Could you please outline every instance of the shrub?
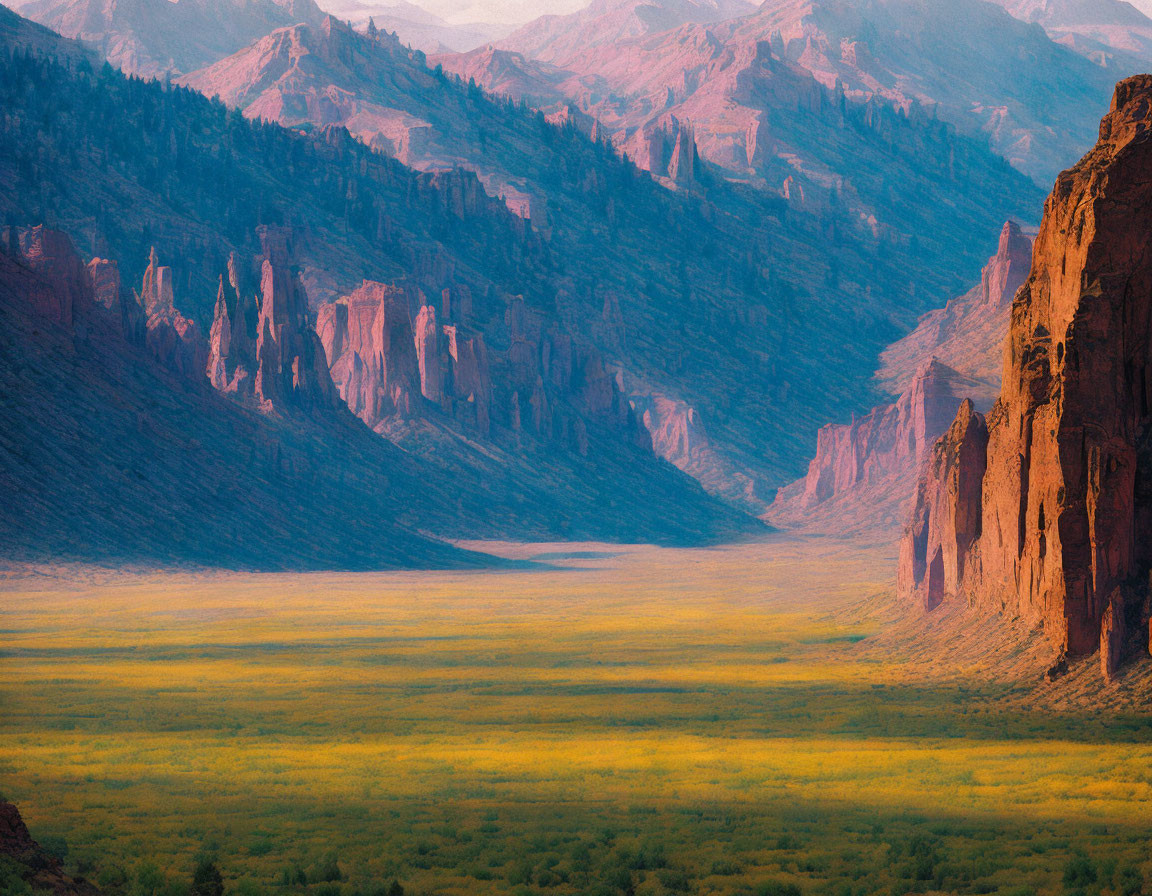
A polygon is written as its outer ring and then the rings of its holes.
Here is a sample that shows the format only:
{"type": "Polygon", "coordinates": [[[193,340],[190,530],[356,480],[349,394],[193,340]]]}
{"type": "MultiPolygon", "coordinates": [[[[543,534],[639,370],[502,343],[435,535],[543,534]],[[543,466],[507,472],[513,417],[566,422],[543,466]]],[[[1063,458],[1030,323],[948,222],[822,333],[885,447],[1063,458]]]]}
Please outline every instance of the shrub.
{"type": "Polygon", "coordinates": [[[1130,865],[1120,869],[1117,890],[1121,896],[1140,896],[1143,892],[1143,878],[1141,872],[1137,867],[1130,865]]]}
{"type": "Polygon", "coordinates": [[[223,896],[224,888],[221,874],[215,863],[211,859],[204,858],[198,862],[193,873],[190,896],[223,896]]]}
{"type": "Polygon", "coordinates": [[[69,849],[67,842],[63,836],[50,834],[48,835],[42,835],[37,838],[42,849],[61,862],[65,861],[68,857],[69,849]]]}
{"type": "Polygon", "coordinates": [[[307,876],[303,869],[296,865],[285,868],[282,872],[280,882],[282,886],[304,886],[308,883],[307,876]]]}
{"type": "Polygon", "coordinates": [[[120,894],[126,891],[128,883],[128,876],[124,870],[117,866],[107,866],[102,868],[97,878],[98,887],[107,894],[120,894]]]}
{"type": "Polygon", "coordinates": [[[1082,855],[1076,855],[1069,859],[1065,866],[1063,874],[1063,882],[1066,889],[1071,890],[1079,889],[1096,883],[1098,876],[1096,866],[1089,857],[1082,855]]]}
{"type": "Polygon", "coordinates": [[[31,889],[24,880],[19,866],[12,860],[0,854],[0,893],[13,896],[31,896],[31,889]]]}
{"type": "Polygon", "coordinates": [[[328,883],[341,882],[344,877],[339,865],[336,855],[330,855],[321,862],[313,878],[315,882],[328,883]]]}
{"type": "Polygon", "coordinates": [[[661,869],[658,874],[658,878],[661,884],[668,890],[675,892],[688,892],[690,889],[690,879],[684,871],[676,869],[661,869]]]}
{"type": "Polygon", "coordinates": [[[151,862],[142,862],[137,868],[131,890],[132,896],[158,896],[162,891],[166,882],[165,876],[158,866],[151,862]]]}

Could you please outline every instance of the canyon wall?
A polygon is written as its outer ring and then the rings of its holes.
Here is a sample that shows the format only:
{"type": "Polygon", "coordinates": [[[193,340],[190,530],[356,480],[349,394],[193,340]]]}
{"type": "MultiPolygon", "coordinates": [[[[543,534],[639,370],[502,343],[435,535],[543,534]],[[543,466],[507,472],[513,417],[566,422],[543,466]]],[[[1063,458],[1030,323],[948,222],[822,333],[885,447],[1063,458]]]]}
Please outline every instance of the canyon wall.
{"type": "Polygon", "coordinates": [[[1103,644],[1105,672],[1116,670],[1127,632],[1146,625],[1147,573],[1152,562],[1152,418],[1152,261],[1147,224],[1152,202],[1152,76],[1142,75],[1118,83],[1096,146],[1077,165],[1060,175],[1047,201],[1029,277],[1013,303],[1000,396],[988,417],[986,450],[978,418],[966,407],[940,445],[920,487],[912,525],[906,531],[901,551],[900,592],[933,604],[959,596],[978,606],[1035,620],[1058,649],[1072,655],[1090,654],[1103,644]]]}
{"type": "Polygon", "coordinates": [[[805,477],[780,489],[764,518],[774,525],[828,532],[898,531],[906,523],[918,476],[936,440],[946,433],[962,400],[971,398],[976,408],[989,409],[999,392],[1004,336],[1014,296],[1029,274],[1032,244],[1017,222],[1007,221],[1000,230],[996,252],[981,269],[980,283],[942,308],[924,315],[915,330],[885,350],[876,380],[899,398],[845,424],[826,424],[818,433],[816,451],[805,477]]]}

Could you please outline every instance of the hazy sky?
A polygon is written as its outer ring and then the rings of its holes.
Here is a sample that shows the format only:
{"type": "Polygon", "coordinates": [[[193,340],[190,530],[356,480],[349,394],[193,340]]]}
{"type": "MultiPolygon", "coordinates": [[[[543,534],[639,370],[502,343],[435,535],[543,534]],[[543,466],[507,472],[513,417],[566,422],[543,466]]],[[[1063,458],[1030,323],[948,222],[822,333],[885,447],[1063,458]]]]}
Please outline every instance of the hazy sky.
{"type": "Polygon", "coordinates": [[[409,0],[451,22],[457,23],[478,22],[522,23],[546,14],[562,14],[575,11],[588,5],[589,0],[409,0]]]}
{"type": "MultiPolygon", "coordinates": [[[[409,0],[450,21],[458,23],[484,21],[518,23],[528,21],[541,15],[550,13],[559,14],[571,12],[588,5],[589,0],[409,0]]],[[[1152,0],[1130,0],[1131,4],[1152,17],[1152,0]]]]}

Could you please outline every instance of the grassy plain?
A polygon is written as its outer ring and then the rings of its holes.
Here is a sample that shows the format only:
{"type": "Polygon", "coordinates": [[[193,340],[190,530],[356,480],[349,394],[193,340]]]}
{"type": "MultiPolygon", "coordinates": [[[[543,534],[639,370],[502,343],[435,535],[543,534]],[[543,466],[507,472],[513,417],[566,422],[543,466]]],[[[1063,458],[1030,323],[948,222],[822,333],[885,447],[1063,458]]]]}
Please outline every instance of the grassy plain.
{"type": "Polygon", "coordinates": [[[713,550],[507,545],[502,551],[563,567],[490,572],[367,575],[113,574],[87,570],[9,576],[0,599],[0,790],[21,807],[34,833],[113,894],[181,894],[197,856],[212,854],[234,894],[373,895],[397,878],[408,894],[732,894],[860,896],[876,893],[1139,893],[1151,875],[1152,718],[1124,704],[1096,709],[1032,700],[1034,675],[995,674],[963,653],[927,656],[912,632],[892,637],[892,551],[818,539],[783,539],[713,550]]]}

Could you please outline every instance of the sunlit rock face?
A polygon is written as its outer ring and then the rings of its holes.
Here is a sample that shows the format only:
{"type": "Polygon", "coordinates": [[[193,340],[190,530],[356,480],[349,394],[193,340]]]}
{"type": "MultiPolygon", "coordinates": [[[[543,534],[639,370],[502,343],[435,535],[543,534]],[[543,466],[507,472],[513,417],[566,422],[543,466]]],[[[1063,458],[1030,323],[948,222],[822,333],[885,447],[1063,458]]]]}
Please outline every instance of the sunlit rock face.
{"type": "MultiPolygon", "coordinates": [[[[901,580],[905,595],[919,594],[926,565],[930,592],[941,600],[960,594],[979,606],[1011,612],[1040,622],[1057,647],[1071,654],[1088,654],[1105,645],[1104,666],[1115,670],[1128,622],[1140,618],[1152,556],[1152,265],[1147,224],[1152,201],[1152,76],[1139,76],[1119,83],[1095,148],[1059,178],[1047,202],[1029,276],[1013,304],[1001,394],[987,421],[986,471],[978,489],[950,487],[956,464],[944,464],[930,473],[905,540],[901,580]],[[938,531],[936,496],[944,492],[955,502],[944,510],[965,520],[980,519],[968,558],[933,591],[931,584],[931,545],[922,541],[923,517],[938,531]]],[[[973,469],[979,466],[979,443],[967,443],[973,469]]],[[[956,449],[955,440],[946,439],[936,451],[956,449]]]]}

